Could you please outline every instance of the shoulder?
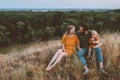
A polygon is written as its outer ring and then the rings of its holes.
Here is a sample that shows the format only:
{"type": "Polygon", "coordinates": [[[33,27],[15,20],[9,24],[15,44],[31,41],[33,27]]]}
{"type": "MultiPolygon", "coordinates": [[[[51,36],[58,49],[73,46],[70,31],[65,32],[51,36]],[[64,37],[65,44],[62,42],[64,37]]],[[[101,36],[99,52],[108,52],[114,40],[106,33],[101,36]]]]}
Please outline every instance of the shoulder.
{"type": "Polygon", "coordinates": [[[77,37],[77,34],[72,35],[75,37],[77,37]]]}
{"type": "Polygon", "coordinates": [[[80,34],[80,31],[78,31],[77,30],[76,35],[80,34]]]}
{"type": "Polygon", "coordinates": [[[74,38],[78,39],[78,37],[75,33],[74,38]]]}
{"type": "Polygon", "coordinates": [[[82,32],[78,31],[77,32],[76,34],[78,37],[84,35],[82,32]]]}

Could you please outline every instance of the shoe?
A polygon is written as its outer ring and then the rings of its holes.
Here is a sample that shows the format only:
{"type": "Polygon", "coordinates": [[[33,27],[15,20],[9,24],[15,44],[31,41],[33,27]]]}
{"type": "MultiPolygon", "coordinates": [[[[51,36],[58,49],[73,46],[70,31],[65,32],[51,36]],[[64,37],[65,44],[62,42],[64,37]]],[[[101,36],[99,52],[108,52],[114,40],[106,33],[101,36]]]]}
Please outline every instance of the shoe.
{"type": "Polygon", "coordinates": [[[82,74],[84,75],[88,74],[90,71],[91,70],[84,70],[86,71],[82,74]]]}
{"type": "Polygon", "coordinates": [[[102,73],[107,74],[107,72],[103,69],[105,68],[101,68],[99,69],[102,73]]]}

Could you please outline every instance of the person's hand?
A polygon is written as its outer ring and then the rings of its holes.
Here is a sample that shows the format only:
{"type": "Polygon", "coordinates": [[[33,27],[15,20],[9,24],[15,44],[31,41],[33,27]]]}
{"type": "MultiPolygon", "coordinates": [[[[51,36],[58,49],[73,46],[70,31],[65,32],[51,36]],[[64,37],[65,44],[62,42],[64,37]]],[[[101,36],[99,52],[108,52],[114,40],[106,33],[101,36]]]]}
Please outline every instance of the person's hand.
{"type": "Polygon", "coordinates": [[[94,38],[91,38],[91,41],[94,41],[94,38]]]}
{"type": "Polygon", "coordinates": [[[78,48],[78,50],[82,50],[82,48],[78,48]]]}

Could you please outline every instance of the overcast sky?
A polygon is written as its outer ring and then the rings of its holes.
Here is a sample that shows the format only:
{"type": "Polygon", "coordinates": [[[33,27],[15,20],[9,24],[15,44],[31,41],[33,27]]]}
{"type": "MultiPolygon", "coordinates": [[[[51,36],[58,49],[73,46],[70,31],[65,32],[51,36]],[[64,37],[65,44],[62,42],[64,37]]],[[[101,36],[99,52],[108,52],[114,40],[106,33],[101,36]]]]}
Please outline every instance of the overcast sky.
{"type": "Polygon", "coordinates": [[[110,9],[120,9],[120,0],[0,0],[0,8],[98,8],[107,9],[105,8],[110,9]]]}

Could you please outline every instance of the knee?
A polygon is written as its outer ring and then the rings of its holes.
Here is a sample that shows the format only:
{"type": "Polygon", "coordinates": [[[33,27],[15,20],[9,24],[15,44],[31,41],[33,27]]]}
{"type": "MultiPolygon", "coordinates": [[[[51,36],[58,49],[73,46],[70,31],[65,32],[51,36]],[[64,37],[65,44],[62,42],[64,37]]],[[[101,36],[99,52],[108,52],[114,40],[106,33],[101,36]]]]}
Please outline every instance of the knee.
{"type": "Polygon", "coordinates": [[[66,56],[68,54],[66,52],[62,52],[61,51],[60,56],[66,56]]]}
{"type": "Polygon", "coordinates": [[[58,52],[62,52],[62,49],[58,49],[58,52]]]}
{"type": "Polygon", "coordinates": [[[102,50],[99,46],[98,48],[95,48],[96,55],[97,54],[102,56],[102,50]]]}
{"type": "Polygon", "coordinates": [[[100,47],[96,47],[95,50],[98,51],[102,51],[100,47]]]}

